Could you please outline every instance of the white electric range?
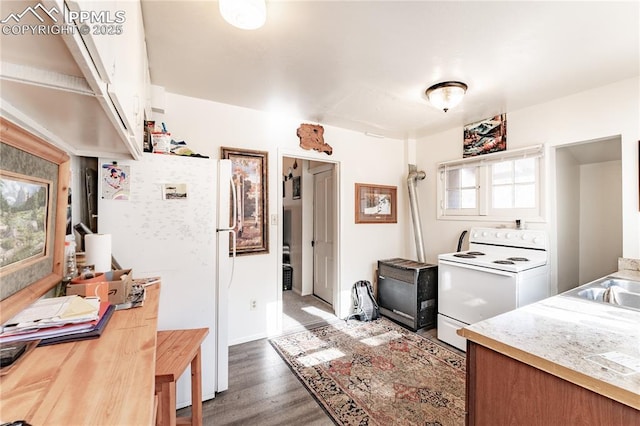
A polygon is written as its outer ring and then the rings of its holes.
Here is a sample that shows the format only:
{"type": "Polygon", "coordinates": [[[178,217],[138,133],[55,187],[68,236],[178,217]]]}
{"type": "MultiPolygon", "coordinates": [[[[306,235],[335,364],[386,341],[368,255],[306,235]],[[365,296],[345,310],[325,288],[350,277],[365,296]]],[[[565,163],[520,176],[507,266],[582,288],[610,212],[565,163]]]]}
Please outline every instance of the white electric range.
{"type": "Polygon", "coordinates": [[[548,297],[549,290],[548,239],[546,231],[486,228],[471,228],[468,251],[442,254],[438,256],[438,301],[437,338],[462,350],[466,350],[466,339],[457,335],[456,330],[466,326],[548,297]]]}

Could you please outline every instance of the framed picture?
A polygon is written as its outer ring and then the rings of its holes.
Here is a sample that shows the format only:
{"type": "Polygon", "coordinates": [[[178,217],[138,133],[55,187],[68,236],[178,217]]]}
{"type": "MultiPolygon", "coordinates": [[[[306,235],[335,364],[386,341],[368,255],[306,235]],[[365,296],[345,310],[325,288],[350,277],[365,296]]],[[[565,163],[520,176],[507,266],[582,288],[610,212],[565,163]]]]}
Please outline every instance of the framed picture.
{"type": "Polygon", "coordinates": [[[506,150],[507,125],[506,114],[502,114],[464,126],[463,157],[468,157],[506,150]]]}
{"type": "MultiPolygon", "coordinates": [[[[221,158],[232,160],[232,178],[237,194],[235,206],[230,213],[231,220],[235,211],[236,219],[236,255],[243,255],[269,253],[268,226],[268,184],[267,180],[268,174],[268,153],[261,151],[245,150],[233,148],[221,147],[221,158]]],[[[233,239],[230,235],[230,246],[233,239]]],[[[230,205],[234,205],[232,199],[230,205]]]]}
{"type": "Polygon", "coordinates": [[[300,199],[301,197],[301,177],[299,176],[295,176],[292,180],[292,199],[300,199]]]}
{"type": "Polygon", "coordinates": [[[387,186],[355,183],[355,223],[397,223],[397,186],[387,186]]]}
{"type": "Polygon", "coordinates": [[[130,166],[126,165],[120,166],[115,163],[109,163],[101,165],[101,176],[103,181],[102,190],[102,199],[113,200],[128,200],[130,195],[130,166]]]}
{"type": "Polygon", "coordinates": [[[64,242],[67,218],[66,214],[70,173],[70,159],[65,152],[34,136],[23,129],[0,117],[0,186],[2,213],[0,217],[0,229],[2,233],[0,240],[0,283],[0,323],[4,323],[35,300],[45,294],[61,281],[63,272],[64,242]]]}
{"type": "Polygon", "coordinates": [[[50,193],[52,182],[44,179],[19,174],[0,169],[0,204],[3,208],[3,213],[0,217],[0,243],[0,272],[17,268],[21,265],[46,256],[50,215],[50,193]]]}

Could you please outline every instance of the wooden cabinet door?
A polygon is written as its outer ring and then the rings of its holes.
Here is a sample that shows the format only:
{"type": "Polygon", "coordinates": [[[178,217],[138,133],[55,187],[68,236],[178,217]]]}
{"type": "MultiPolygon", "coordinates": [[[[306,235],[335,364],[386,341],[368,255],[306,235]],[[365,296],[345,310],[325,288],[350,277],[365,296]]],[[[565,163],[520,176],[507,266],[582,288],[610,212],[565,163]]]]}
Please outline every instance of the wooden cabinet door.
{"type": "Polygon", "coordinates": [[[564,380],[543,371],[472,342],[468,342],[467,353],[467,425],[543,425],[640,425],[640,411],[564,380]]]}

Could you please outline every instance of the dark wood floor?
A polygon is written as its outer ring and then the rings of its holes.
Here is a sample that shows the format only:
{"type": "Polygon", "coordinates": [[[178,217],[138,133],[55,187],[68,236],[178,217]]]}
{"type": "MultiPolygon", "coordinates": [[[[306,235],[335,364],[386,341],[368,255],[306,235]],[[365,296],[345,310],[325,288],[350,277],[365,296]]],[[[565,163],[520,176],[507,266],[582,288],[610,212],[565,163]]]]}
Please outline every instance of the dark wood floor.
{"type": "MultiPolygon", "coordinates": [[[[214,399],[203,402],[203,426],[237,425],[258,425],[262,426],[291,425],[333,425],[332,421],[305,388],[298,380],[266,339],[229,347],[229,389],[216,395],[214,399]]],[[[178,411],[178,416],[188,414],[189,407],[178,411]]]]}
{"type": "MultiPolygon", "coordinates": [[[[216,398],[203,402],[203,425],[208,426],[239,425],[281,426],[286,425],[311,425],[318,426],[335,424],[292,372],[266,339],[255,341],[229,347],[229,390],[216,394],[216,398]]],[[[330,315],[331,307],[315,300],[310,296],[303,297],[287,291],[283,298],[287,303],[283,311],[285,333],[300,331],[305,328],[314,327],[336,321],[341,321],[337,317],[330,315]],[[313,307],[314,316],[307,313],[302,307],[313,307]]],[[[421,329],[417,333],[432,338],[436,336],[436,329],[427,330],[421,329]]],[[[178,411],[178,416],[189,415],[190,407],[178,411]]],[[[457,353],[465,354],[452,347],[457,353]]]]}
{"type": "MultiPolygon", "coordinates": [[[[266,339],[255,341],[229,347],[229,389],[216,395],[214,399],[203,402],[203,422],[204,426],[245,425],[276,426],[287,425],[333,425],[332,421],[272,347],[266,339]]],[[[435,337],[436,329],[420,330],[417,333],[428,337],[435,337]]],[[[178,415],[188,415],[190,408],[178,410],[178,415]]],[[[451,347],[451,349],[460,354],[465,353],[451,347]]]]}

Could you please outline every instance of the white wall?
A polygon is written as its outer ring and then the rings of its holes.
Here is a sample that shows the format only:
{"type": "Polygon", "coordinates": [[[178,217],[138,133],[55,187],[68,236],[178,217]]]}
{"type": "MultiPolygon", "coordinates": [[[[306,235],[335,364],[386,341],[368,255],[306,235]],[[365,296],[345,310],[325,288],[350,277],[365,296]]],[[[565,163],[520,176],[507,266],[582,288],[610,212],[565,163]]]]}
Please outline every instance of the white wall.
{"type": "Polygon", "coordinates": [[[598,163],[580,165],[580,248],[579,252],[580,260],[580,271],[578,284],[583,284],[613,272],[617,271],[618,259],[621,255],[622,248],[619,243],[622,239],[621,206],[622,202],[620,187],[621,178],[620,171],[620,161],[610,161],[598,163]]]}
{"type": "Polygon", "coordinates": [[[557,263],[557,289],[559,293],[573,288],[580,282],[579,278],[580,264],[579,258],[580,248],[580,170],[579,165],[572,153],[564,149],[558,149],[556,153],[556,186],[557,224],[557,252],[562,256],[562,262],[557,263]]]}
{"type": "MultiPolygon", "coordinates": [[[[333,156],[301,149],[295,131],[304,120],[294,117],[282,118],[263,112],[167,93],[165,114],[154,119],[165,122],[174,139],[183,140],[195,151],[218,159],[221,146],[268,151],[268,212],[280,216],[282,171],[281,156],[299,156],[339,162],[340,183],[338,201],[340,210],[339,225],[340,240],[338,266],[338,290],[340,305],[335,307],[340,318],[346,316],[351,305],[350,288],[355,281],[363,279],[373,280],[374,267],[378,259],[393,257],[406,257],[408,232],[407,197],[405,193],[406,156],[404,141],[372,138],[356,132],[325,126],[324,138],[333,148],[333,156]],[[356,182],[399,186],[398,199],[399,211],[397,224],[354,224],[354,186],[356,182]],[[376,243],[370,243],[374,234],[376,243]]],[[[280,226],[269,225],[269,254],[238,257],[236,261],[235,276],[229,295],[229,342],[234,344],[261,338],[277,331],[278,303],[281,296],[279,276],[280,254],[278,245],[280,226]],[[249,310],[250,299],[258,300],[257,310],[249,310]]]]}
{"type": "MultiPolygon", "coordinates": [[[[640,214],[638,210],[638,141],[640,137],[640,78],[634,78],[517,111],[507,111],[508,131],[507,148],[511,149],[544,143],[547,148],[575,142],[587,141],[620,135],[622,148],[622,179],[623,257],[640,258],[640,214]]],[[[461,230],[480,223],[436,219],[436,169],[439,162],[462,158],[462,125],[461,127],[420,139],[416,145],[418,167],[427,171],[427,185],[418,186],[418,190],[425,206],[422,212],[427,258],[434,259],[440,253],[451,251],[461,230]]],[[[547,161],[546,175],[547,183],[547,220],[543,223],[527,225],[533,228],[549,229],[553,252],[551,256],[555,258],[556,231],[555,214],[555,177],[552,172],[556,166],[547,161]]],[[[556,265],[554,261],[551,266],[552,274],[552,287],[555,287],[556,265]]],[[[490,223],[493,227],[499,223],[490,223]]]]}

